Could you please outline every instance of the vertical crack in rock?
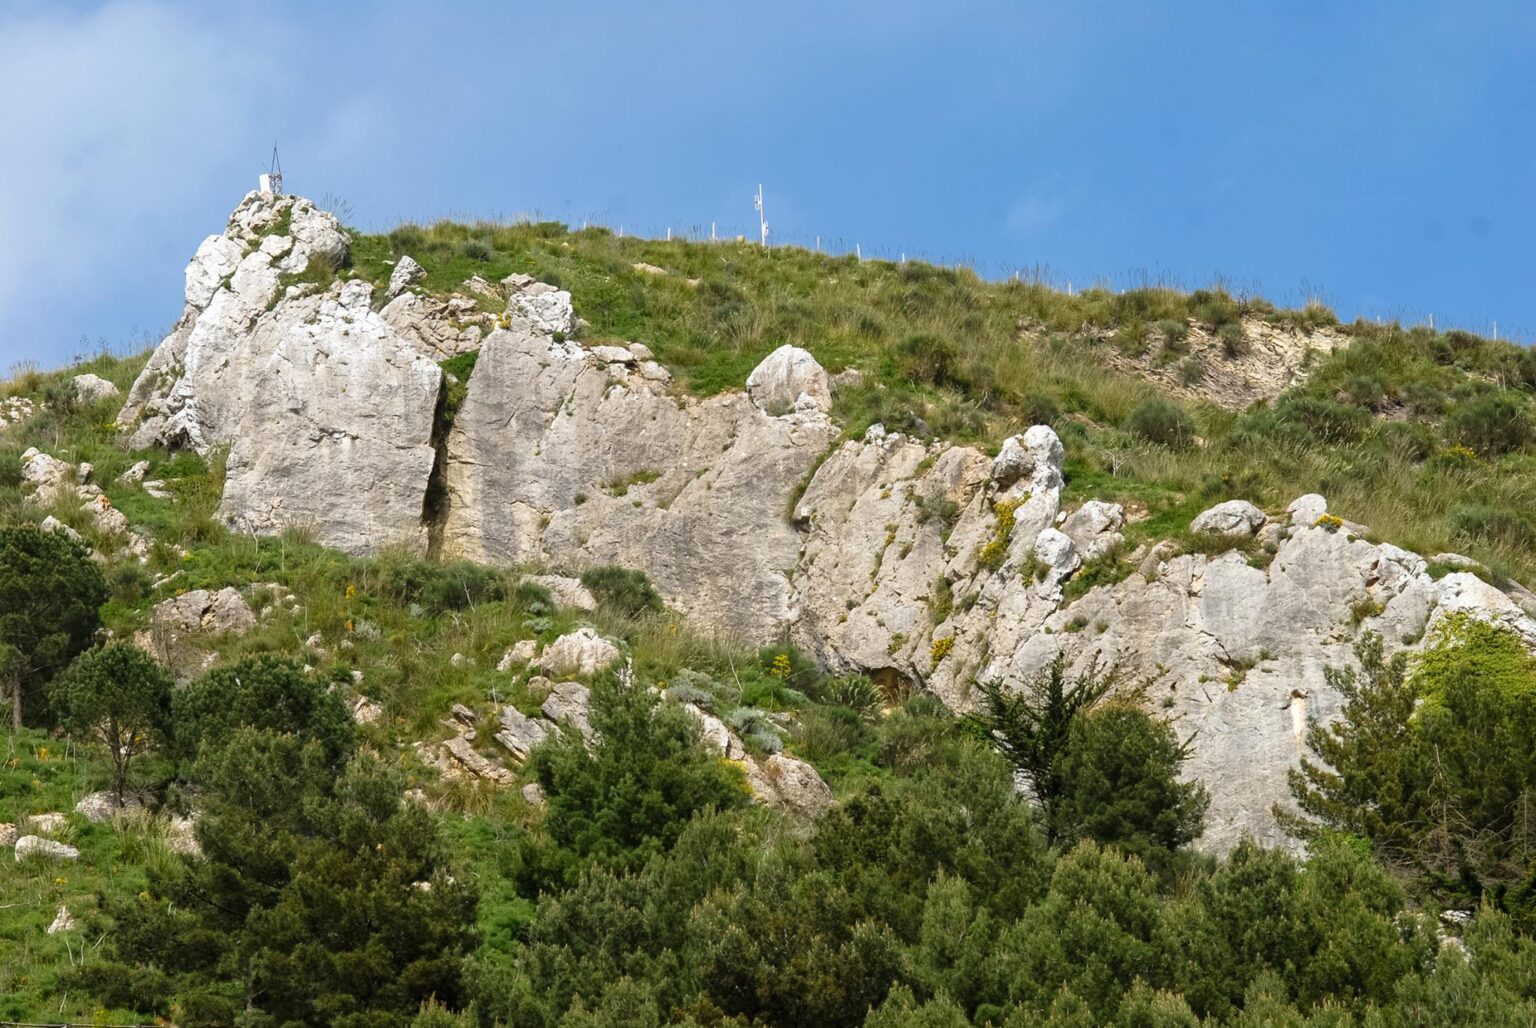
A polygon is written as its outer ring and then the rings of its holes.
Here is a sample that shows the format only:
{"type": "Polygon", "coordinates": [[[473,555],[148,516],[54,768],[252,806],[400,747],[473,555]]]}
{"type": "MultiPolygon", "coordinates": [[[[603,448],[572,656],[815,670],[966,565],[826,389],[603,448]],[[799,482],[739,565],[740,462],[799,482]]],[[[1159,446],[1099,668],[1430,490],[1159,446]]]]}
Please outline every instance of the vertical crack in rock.
{"type": "Polygon", "coordinates": [[[452,396],[452,384],[448,373],[444,371],[441,376],[439,389],[433,415],[430,443],[434,455],[423,500],[421,523],[425,531],[428,557],[435,559],[441,555],[444,530],[451,504],[451,494],[447,484],[448,441],[458,407],[452,396]]]}

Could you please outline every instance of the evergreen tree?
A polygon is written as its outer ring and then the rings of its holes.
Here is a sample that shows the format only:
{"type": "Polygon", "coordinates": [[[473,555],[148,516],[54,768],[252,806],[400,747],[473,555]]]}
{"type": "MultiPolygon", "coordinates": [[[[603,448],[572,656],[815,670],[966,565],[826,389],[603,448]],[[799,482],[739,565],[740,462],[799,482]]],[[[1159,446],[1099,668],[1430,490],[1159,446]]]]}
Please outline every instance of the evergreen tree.
{"type": "Polygon", "coordinates": [[[84,545],[59,533],[43,531],[31,525],[0,528],[0,685],[11,697],[13,727],[21,727],[25,695],[53,678],[90,644],[100,626],[100,610],[109,593],[101,572],[84,545]]]}
{"type": "Polygon", "coordinates": [[[1199,782],[1182,782],[1177,778],[1188,753],[1188,744],[1179,742],[1170,724],[1153,719],[1129,701],[1105,704],[1075,718],[1056,773],[1061,789],[1056,812],[1059,830],[1068,842],[1087,839],[1135,853],[1152,867],[1164,866],[1170,854],[1199,837],[1210,796],[1199,782]]]}
{"type": "Polygon", "coordinates": [[[1065,657],[1059,653],[1049,666],[1017,693],[1007,693],[998,682],[981,683],[982,711],[971,720],[983,735],[994,740],[1000,752],[1025,780],[1040,808],[1042,826],[1048,842],[1054,843],[1063,833],[1060,808],[1065,788],[1062,778],[1062,759],[1068,748],[1074,721],[1102,699],[1117,683],[1113,671],[1101,674],[1096,666],[1067,684],[1065,657]]]}
{"type": "Polygon", "coordinates": [[[337,777],[321,742],[247,728],[237,729],[197,760],[195,778],[204,789],[205,808],[196,828],[202,856],[183,858],[169,870],[152,871],[149,890],[108,910],[116,917],[115,960],[89,972],[89,981],[107,1003],[131,1002],[173,1015],[180,1022],[364,1026],[407,1025],[429,997],[454,1006],[464,1003],[461,962],[473,943],[475,897],[461,873],[451,870],[432,815],[421,805],[402,802],[403,781],[372,756],[356,757],[337,777]],[[136,987],[155,986],[156,992],[135,995],[136,987]]]}
{"type": "Polygon", "coordinates": [[[750,797],[742,768],[704,747],[698,721],[675,703],[662,705],[650,692],[604,679],[592,689],[590,718],[595,737],[590,747],[572,730],[536,750],[530,765],[547,797],[545,832],[557,850],[529,848],[528,855],[534,875],[576,875],[583,862],[592,860],[611,867],[639,867],[648,858],[669,849],[693,814],[711,808],[723,810],[746,805],[750,797]]]}
{"type": "Polygon", "coordinates": [[[1314,837],[1322,828],[1364,836],[1388,863],[1424,883],[1445,903],[1472,907],[1488,899],[1508,909],[1527,930],[1536,928],[1536,660],[1512,631],[1482,619],[1454,615],[1444,622],[1421,657],[1412,666],[1402,655],[1383,661],[1381,640],[1369,636],[1356,648],[1361,672],[1329,670],[1330,679],[1347,699],[1341,718],[1330,726],[1313,726],[1308,735],[1309,748],[1322,762],[1305,761],[1291,776],[1291,786],[1304,815],[1284,822],[1299,836],[1314,837]]]}
{"type": "Polygon", "coordinates": [[[177,748],[182,758],[196,758],[202,745],[220,746],[239,728],[249,727],[279,733],[289,733],[319,743],[328,761],[339,766],[355,746],[355,725],[341,698],[294,661],[259,655],[213,671],[175,694],[172,706],[177,748]]]}
{"type": "Polygon", "coordinates": [[[83,653],[52,686],[53,705],[63,724],[75,737],[95,739],[104,745],[113,766],[113,786],[119,808],[123,805],[131,762],[134,757],[164,742],[168,732],[173,684],[171,678],[148,653],[128,643],[115,643],[83,653]]]}

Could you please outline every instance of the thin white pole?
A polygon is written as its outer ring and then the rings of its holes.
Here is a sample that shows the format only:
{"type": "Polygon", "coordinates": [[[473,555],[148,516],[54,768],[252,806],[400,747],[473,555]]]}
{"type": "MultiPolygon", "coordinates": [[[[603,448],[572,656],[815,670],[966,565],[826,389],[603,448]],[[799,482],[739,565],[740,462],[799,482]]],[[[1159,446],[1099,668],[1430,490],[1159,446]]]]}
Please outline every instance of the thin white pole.
{"type": "Polygon", "coordinates": [[[672,231],[669,225],[667,230],[667,234],[666,238],[669,243],[672,238],[672,231]]]}
{"type": "Polygon", "coordinates": [[[763,187],[760,182],[754,201],[754,205],[759,215],[760,223],[760,235],[761,245],[766,249],[769,231],[769,227],[766,218],[763,187]]]}
{"type": "Polygon", "coordinates": [[[821,250],[820,243],[820,237],[818,234],[815,238],[815,251],[819,254],[821,250]]]}
{"type": "Polygon", "coordinates": [[[713,220],[711,223],[711,232],[710,237],[711,241],[716,241],[716,224],[713,220]]]}
{"type": "Polygon", "coordinates": [[[862,256],[860,244],[856,243],[856,258],[861,261],[862,260],[862,256]]]}

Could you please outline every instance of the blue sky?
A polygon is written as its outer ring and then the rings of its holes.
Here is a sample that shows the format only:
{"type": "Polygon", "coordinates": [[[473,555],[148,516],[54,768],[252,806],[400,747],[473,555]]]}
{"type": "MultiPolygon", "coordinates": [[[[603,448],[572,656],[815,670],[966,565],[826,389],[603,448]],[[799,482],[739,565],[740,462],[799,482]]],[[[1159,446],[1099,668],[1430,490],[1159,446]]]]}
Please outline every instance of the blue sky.
{"type": "Polygon", "coordinates": [[[0,372],[24,359],[49,367],[104,343],[119,351],[157,338],[179,313],[182,268],[202,237],[217,231],[279,142],[290,189],[318,199],[340,197],[358,226],[384,228],[402,219],[535,213],[655,234],[718,222],[723,233],[753,230],[752,191],[764,182],[775,239],[973,265],[986,275],[1042,267],[1059,283],[1168,281],[1192,287],[1218,281],[1289,304],[1317,294],[1345,316],[1400,317],[1536,339],[1536,6],[1526,2],[942,2],[597,3],[327,4],[0,3],[0,372]]]}

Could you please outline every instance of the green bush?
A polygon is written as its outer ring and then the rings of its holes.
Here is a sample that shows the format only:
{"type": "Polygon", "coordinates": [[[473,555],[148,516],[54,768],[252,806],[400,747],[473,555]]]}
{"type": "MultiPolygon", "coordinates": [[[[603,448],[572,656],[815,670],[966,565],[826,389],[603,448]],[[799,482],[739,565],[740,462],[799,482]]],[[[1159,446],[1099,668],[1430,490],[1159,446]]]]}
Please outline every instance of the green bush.
{"type": "Polygon", "coordinates": [[[1484,395],[1452,411],[1446,420],[1447,431],[1453,439],[1483,456],[1492,457],[1523,449],[1529,445],[1536,431],[1525,405],[1506,393],[1484,395]]]}
{"type": "Polygon", "coordinates": [[[905,337],[895,348],[897,371],[906,381],[944,387],[963,388],[969,383],[963,369],[961,355],[953,343],[934,334],[916,334],[905,337]]]}
{"type": "Polygon", "coordinates": [[[1225,355],[1232,360],[1246,355],[1250,352],[1252,347],[1242,323],[1238,320],[1225,323],[1219,328],[1217,335],[1225,355]]]}
{"type": "Polygon", "coordinates": [[[643,571],[610,565],[585,570],[580,577],[583,584],[600,604],[626,616],[634,617],[647,612],[660,612],[663,608],[663,601],[643,571]]]}
{"type": "Polygon", "coordinates": [[[445,563],[415,559],[385,561],[381,568],[380,583],[383,590],[401,602],[418,605],[424,612],[433,614],[467,609],[482,603],[499,601],[508,598],[507,578],[502,572],[465,561],[445,563]]]}
{"type": "Polygon", "coordinates": [[[458,255],[463,258],[479,262],[487,262],[493,259],[495,255],[495,251],[491,244],[484,240],[476,238],[469,238],[460,243],[457,249],[458,255]]]}
{"type": "Polygon", "coordinates": [[[1174,448],[1185,446],[1192,442],[1195,434],[1193,424],[1188,417],[1179,407],[1160,397],[1150,397],[1137,405],[1127,417],[1124,427],[1130,433],[1150,442],[1174,448]]]}
{"type": "Polygon", "coordinates": [[[217,751],[236,731],[246,728],[292,735],[301,741],[316,741],[331,764],[339,766],[355,747],[354,723],[341,698],[324,683],[295,662],[270,656],[250,657],[230,666],[216,669],[177,692],[172,701],[175,747],[183,758],[195,757],[206,748],[217,751]]]}

